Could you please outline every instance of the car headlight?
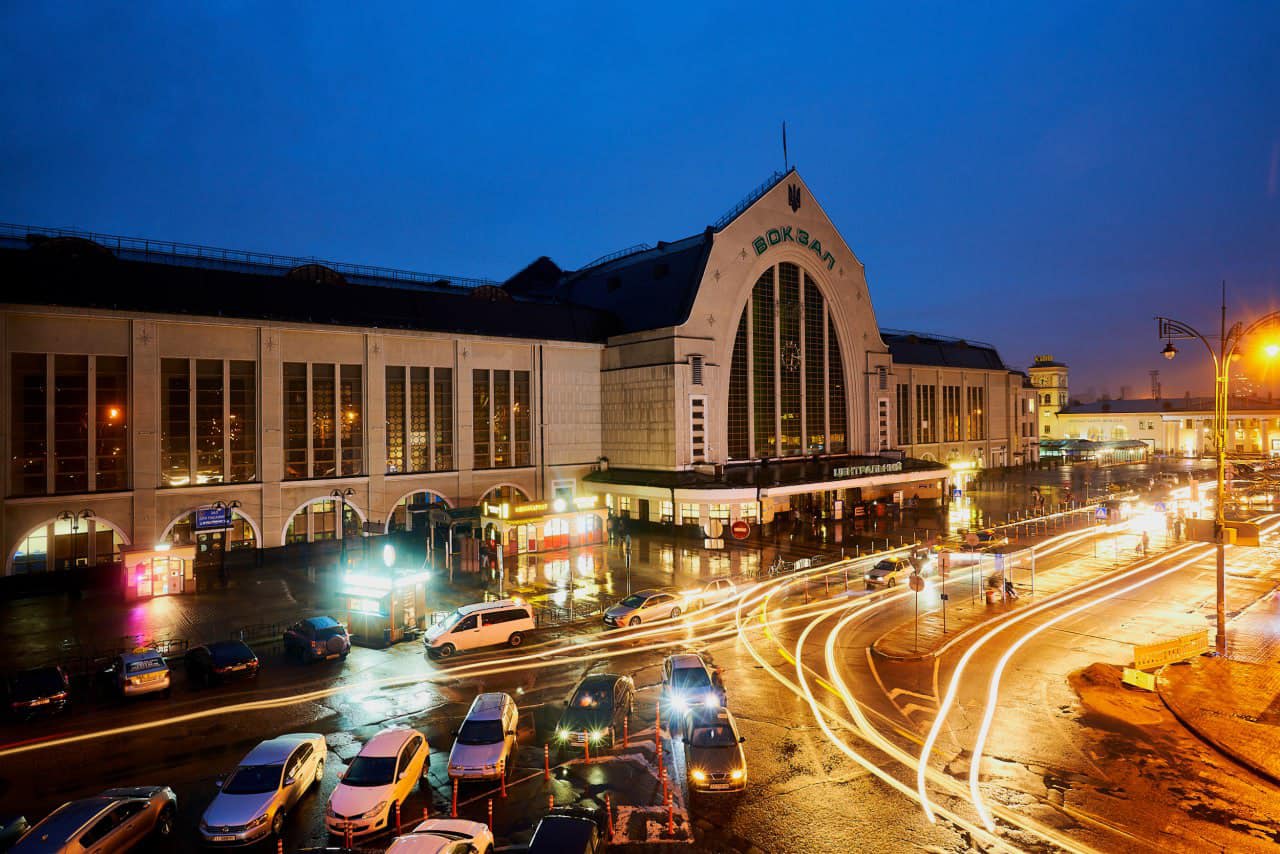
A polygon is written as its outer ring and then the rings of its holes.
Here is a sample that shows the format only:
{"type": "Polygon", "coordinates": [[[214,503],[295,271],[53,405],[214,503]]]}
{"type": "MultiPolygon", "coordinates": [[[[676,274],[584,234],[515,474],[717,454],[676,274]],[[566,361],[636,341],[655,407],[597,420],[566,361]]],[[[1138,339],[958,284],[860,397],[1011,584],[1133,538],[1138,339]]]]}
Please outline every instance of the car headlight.
{"type": "Polygon", "coordinates": [[[561,741],[565,741],[569,738],[569,733],[566,729],[560,728],[556,732],[557,739],[561,741]]]}
{"type": "Polygon", "coordinates": [[[677,696],[673,696],[671,699],[671,704],[672,708],[679,712],[684,712],[687,708],[687,702],[683,697],[677,696]]]}
{"type": "Polygon", "coordinates": [[[244,829],[251,830],[261,826],[270,820],[269,814],[264,813],[247,822],[244,829]]]}
{"type": "Polygon", "coordinates": [[[371,809],[360,816],[363,819],[370,819],[375,818],[384,811],[389,801],[384,800],[379,802],[371,809]]]}
{"type": "Polygon", "coordinates": [[[697,782],[705,782],[706,778],[705,772],[698,770],[693,770],[691,773],[692,779],[697,782]]]}
{"type": "Polygon", "coordinates": [[[704,698],[703,704],[708,707],[718,707],[719,703],[719,698],[717,694],[713,692],[709,692],[704,698]]]}
{"type": "Polygon", "coordinates": [[[605,734],[603,730],[596,730],[591,732],[589,737],[592,742],[598,742],[602,740],[605,734]]]}
{"type": "Polygon", "coordinates": [[[736,781],[742,779],[745,774],[745,769],[733,769],[730,773],[731,779],[736,781]]]}

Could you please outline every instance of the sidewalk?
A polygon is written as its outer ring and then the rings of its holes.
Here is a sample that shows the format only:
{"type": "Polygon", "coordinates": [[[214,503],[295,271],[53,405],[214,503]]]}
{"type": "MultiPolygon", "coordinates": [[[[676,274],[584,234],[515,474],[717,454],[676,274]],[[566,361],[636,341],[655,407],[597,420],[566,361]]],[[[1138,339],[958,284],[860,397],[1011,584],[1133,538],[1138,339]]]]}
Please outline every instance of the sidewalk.
{"type": "Polygon", "coordinates": [[[1280,782],[1280,693],[1280,590],[1272,590],[1230,622],[1228,655],[1224,657],[1199,656],[1186,663],[1165,666],[1158,674],[1157,689],[1166,706],[1187,727],[1224,754],[1270,780],[1280,782]]]}
{"type": "MultiPolygon", "coordinates": [[[[1070,565],[1061,565],[1052,558],[1037,570],[1034,595],[1019,582],[1017,599],[998,598],[995,604],[987,604],[982,594],[982,577],[979,573],[976,589],[971,585],[967,566],[953,569],[945,586],[949,596],[945,616],[938,600],[939,581],[936,576],[928,578],[930,588],[925,595],[929,600],[929,610],[920,614],[917,627],[915,620],[907,620],[885,633],[873,643],[872,648],[877,654],[890,659],[909,661],[931,658],[951,640],[970,628],[999,618],[1072,587],[1089,581],[1120,568],[1114,559],[1103,552],[1096,557],[1072,552],[1070,565]]],[[[1152,556],[1160,553],[1153,548],[1152,556]]]]}

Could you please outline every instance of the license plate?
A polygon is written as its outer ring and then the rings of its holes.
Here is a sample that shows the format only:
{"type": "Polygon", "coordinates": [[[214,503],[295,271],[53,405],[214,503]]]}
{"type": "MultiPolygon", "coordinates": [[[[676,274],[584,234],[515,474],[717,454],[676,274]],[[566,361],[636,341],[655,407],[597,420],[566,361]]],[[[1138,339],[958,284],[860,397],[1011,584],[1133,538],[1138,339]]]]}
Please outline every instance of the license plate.
{"type": "Polygon", "coordinates": [[[326,660],[331,660],[336,659],[340,657],[340,655],[336,653],[325,656],[326,660]]]}
{"type": "Polygon", "coordinates": [[[31,701],[30,705],[35,706],[43,705],[47,704],[51,701],[46,698],[42,698],[31,701]]]}
{"type": "Polygon", "coordinates": [[[212,842],[233,842],[237,840],[237,837],[233,835],[217,835],[212,837],[212,842]]]}
{"type": "Polygon", "coordinates": [[[247,664],[236,664],[238,665],[233,665],[226,668],[229,671],[242,671],[247,668],[247,664]]]}
{"type": "Polygon", "coordinates": [[[723,790],[729,788],[729,784],[725,783],[711,783],[706,787],[710,790],[723,790]]]}

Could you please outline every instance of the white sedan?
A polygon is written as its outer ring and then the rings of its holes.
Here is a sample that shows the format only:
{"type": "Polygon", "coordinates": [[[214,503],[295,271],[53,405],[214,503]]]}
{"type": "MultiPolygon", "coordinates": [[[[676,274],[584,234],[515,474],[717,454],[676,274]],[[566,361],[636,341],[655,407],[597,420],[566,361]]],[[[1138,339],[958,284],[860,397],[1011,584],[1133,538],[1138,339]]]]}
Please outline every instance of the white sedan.
{"type": "Polygon", "coordinates": [[[494,837],[485,824],[461,819],[433,819],[421,823],[408,834],[397,837],[386,850],[386,854],[493,854],[494,837]]]}

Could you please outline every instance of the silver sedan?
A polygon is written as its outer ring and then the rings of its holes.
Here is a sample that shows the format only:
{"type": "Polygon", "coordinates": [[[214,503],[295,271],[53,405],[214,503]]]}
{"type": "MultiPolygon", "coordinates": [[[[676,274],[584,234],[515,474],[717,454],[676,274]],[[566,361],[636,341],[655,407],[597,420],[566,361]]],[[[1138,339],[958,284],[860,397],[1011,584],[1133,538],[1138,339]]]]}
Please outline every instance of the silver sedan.
{"type": "Polygon", "coordinates": [[[167,839],[172,835],[177,804],[176,794],[166,786],[142,786],[107,790],[95,797],[66,803],[28,831],[12,850],[11,854],[57,854],[87,851],[120,852],[129,851],[152,836],[167,839]]]}
{"type": "Polygon", "coordinates": [[[230,776],[217,784],[220,790],[204,813],[200,823],[200,834],[207,845],[238,846],[252,844],[281,833],[286,815],[302,796],[322,779],[327,749],[322,734],[300,733],[281,736],[262,743],[249,752],[230,776]]]}

